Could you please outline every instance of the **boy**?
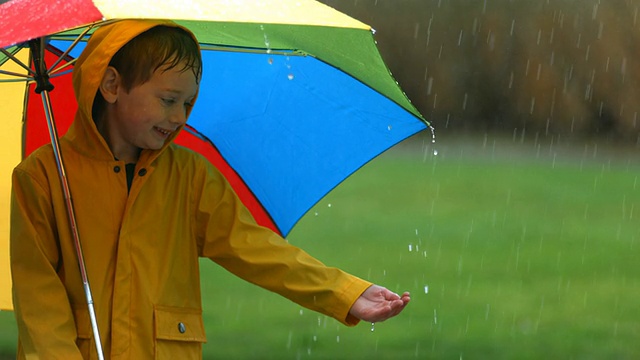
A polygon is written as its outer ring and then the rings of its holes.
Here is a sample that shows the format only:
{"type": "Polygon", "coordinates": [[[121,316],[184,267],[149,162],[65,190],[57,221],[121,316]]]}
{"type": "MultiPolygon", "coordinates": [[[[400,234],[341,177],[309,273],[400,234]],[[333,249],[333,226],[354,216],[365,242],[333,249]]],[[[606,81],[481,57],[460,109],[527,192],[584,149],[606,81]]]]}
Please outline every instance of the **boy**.
{"type": "MultiPolygon", "coordinates": [[[[109,359],[200,359],[202,342],[206,340],[202,321],[198,257],[208,257],[241,278],[282,295],[299,304],[333,317],[350,326],[361,320],[375,322],[397,315],[409,301],[409,293],[399,295],[333,268],[327,267],[267,229],[257,226],[223,177],[202,157],[171,142],[184,125],[197,96],[202,65],[198,46],[193,34],[171,22],[127,20],[104,26],[95,32],[74,67],[73,82],[79,108],[72,126],[60,142],[73,199],[105,357],[109,359]]],[[[86,302],[51,147],[46,145],[20,164],[13,173],[11,233],[11,258],[15,312],[19,330],[18,358],[88,359],[96,356],[86,302]]]]}

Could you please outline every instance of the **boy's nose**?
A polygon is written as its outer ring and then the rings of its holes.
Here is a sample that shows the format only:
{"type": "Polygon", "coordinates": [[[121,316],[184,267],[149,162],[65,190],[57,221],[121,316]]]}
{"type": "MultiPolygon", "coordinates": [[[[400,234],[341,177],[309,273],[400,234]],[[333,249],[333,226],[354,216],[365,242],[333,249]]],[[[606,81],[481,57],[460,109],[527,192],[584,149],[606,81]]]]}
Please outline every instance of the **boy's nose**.
{"type": "Polygon", "coordinates": [[[170,121],[175,124],[181,125],[185,124],[187,119],[186,115],[186,111],[176,110],[178,111],[175,111],[171,114],[170,121]]]}

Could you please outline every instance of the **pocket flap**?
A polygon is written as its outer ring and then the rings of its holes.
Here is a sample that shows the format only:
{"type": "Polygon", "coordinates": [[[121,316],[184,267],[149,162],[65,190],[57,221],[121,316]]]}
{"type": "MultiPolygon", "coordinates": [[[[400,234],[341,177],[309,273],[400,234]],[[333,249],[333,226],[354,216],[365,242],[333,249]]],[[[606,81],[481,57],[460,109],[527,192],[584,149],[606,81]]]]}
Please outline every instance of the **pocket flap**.
{"type": "Polygon", "coordinates": [[[158,306],[154,308],[155,324],[155,333],[157,339],[170,340],[187,341],[206,342],[206,338],[204,328],[202,317],[202,311],[198,309],[158,306]]]}

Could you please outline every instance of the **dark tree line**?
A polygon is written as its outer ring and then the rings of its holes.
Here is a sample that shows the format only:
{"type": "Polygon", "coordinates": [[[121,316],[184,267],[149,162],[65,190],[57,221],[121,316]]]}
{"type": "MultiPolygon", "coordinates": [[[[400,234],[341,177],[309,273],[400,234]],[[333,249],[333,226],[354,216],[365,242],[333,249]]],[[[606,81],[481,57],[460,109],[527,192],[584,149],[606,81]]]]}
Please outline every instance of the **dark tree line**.
{"type": "Polygon", "coordinates": [[[624,0],[526,0],[322,0],[327,4],[364,22],[375,28],[379,49],[396,78],[415,105],[439,130],[474,131],[506,131],[528,136],[596,136],[619,140],[639,142],[640,126],[640,1],[624,0]]]}

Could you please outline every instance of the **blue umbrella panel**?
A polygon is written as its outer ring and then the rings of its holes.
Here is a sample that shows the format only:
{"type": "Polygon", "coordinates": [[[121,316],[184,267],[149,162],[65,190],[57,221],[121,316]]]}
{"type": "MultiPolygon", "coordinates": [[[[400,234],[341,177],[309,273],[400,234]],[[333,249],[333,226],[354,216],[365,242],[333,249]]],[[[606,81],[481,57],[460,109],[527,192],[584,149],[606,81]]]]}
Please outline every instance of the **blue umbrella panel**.
{"type": "MultiPolygon", "coordinates": [[[[428,128],[428,124],[411,112],[340,69],[302,52],[295,52],[230,48],[202,51],[204,67],[198,100],[187,123],[191,133],[209,142],[209,146],[226,161],[268,215],[278,231],[285,237],[299,219],[316,203],[351,174],[381,153],[410,136],[428,128]]],[[[71,43],[55,39],[50,44],[63,51],[71,43]]],[[[76,58],[84,47],[84,43],[79,43],[69,54],[76,58]]]]}

